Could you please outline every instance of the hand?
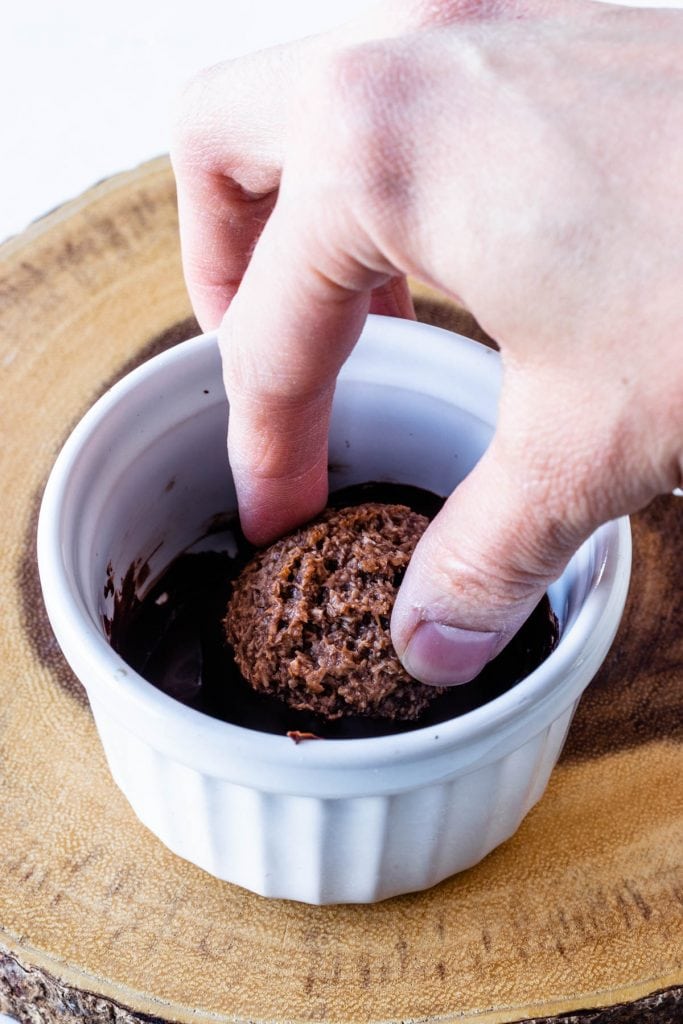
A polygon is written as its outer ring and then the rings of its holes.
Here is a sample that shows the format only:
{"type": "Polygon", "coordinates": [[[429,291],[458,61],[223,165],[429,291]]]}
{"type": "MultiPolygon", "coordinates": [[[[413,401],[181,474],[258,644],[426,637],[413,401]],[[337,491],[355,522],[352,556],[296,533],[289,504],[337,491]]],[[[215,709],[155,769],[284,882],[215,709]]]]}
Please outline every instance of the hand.
{"type": "Polygon", "coordinates": [[[182,103],[174,152],[185,275],[201,326],[219,329],[225,381],[231,404],[229,448],[245,533],[261,544],[319,512],[327,498],[327,425],[336,374],[355,343],[369,308],[409,317],[408,273],[460,298],[501,346],[504,373],[498,430],[484,458],[452,495],[417,547],[395,605],[391,637],[408,671],[428,683],[468,681],[508,641],[583,540],[607,519],[635,510],[681,483],[683,455],[683,12],[612,8],[586,2],[386,3],[365,20],[332,33],[214,68],[192,82],[182,103]]]}

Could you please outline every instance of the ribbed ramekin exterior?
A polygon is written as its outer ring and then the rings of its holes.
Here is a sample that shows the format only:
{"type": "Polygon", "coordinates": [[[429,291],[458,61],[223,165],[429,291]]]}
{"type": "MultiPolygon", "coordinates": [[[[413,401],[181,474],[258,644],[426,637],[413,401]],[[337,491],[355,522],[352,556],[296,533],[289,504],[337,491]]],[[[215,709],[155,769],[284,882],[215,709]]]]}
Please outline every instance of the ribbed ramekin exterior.
{"type": "Polygon", "coordinates": [[[456,872],[472,866],[513,834],[526,814],[543,793],[562,746],[576,705],[572,705],[540,732],[513,751],[468,771],[422,787],[386,795],[373,795],[370,778],[367,795],[350,798],[325,798],[260,791],[200,772],[166,756],[95,703],[92,708],[113,776],[141,821],[175,853],[221,878],[263,895],[319,904],[376,902],[394,895],[425,889],[456,872]]]}

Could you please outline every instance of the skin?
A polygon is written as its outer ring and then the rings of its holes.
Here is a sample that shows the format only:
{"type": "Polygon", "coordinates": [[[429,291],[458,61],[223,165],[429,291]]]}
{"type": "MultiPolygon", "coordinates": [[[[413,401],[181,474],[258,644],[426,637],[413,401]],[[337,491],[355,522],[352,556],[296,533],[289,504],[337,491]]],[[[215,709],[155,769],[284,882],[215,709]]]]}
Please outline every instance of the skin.
{"type": "Polygon", "coordinates": [[[630,9],[560,0],[552,3],[396,2],[377,5],[365,19],[328,34],[213,67],[190,83],[180,103],[172,158],[177,177],[184,270],[197,317],[205,331],[219,326],[226,389],[231,403],[229,449],[245,534],[264,544],[316,514],[327,501],[327,423],[336,374],[355,344],[368,310],[412,317],[405,276],[411,274],[462,301],[500,345],[504,371],[499,423],[492,445],[470,476],[457,488],[416,549],[395,605],[391,633],[398,655],[412,674],[430,684],[467,682],[508,641],[585,538],[604,521],[636,510],[682,483],[683,456],[683,12],[630,9]]]}

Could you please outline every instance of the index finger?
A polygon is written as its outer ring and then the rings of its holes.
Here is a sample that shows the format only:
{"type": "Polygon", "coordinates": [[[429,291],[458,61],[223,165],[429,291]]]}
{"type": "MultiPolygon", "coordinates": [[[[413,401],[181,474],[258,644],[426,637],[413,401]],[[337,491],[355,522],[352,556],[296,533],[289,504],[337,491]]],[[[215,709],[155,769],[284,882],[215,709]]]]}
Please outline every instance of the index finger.
{"type": "Polygon", "coordinates": [[[230,404],[228,442],[231,465],[237,489],[242,526],[249,539],[258,544],[266,543],[319,512],[327,500],[327,440],[331,405],[336,376],[359,336],[370,305],[372,289],[384,285],[392,275],[366,267],[345,253],[343,241],[314,199],[302,202],[282,189],[274,211],[258,242],[240,288],[224,320],[220,334],[225,384],[230,404]]]}

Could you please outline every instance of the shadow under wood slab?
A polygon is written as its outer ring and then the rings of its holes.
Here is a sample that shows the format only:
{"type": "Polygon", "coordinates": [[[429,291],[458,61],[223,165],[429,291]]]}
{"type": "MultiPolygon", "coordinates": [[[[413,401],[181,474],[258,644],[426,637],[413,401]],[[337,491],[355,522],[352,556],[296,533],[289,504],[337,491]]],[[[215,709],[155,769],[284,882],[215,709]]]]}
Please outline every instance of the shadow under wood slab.
{"type": "MultiPolygon", "coordinates": [[[[582,701],[563,756],[544,797],[515,836],[479,865],[429,891],[373,906],[315,907],[265,900],[212,878],[169,852],[140,825],[109,776],[86,700],[56,648],[40,599],[33,548],[35,511],[53,459],[69,430],[98,394],[138,358],[195,331],[180,271],[173,180],[165,158],[101,184],[0,248],[0,407],[4,534],[0,555],[2,626],[0,633],[0,1008],[27,1021],[309,1021],[352,1022],[420,1020],[501,1023],[570,1014],[565,1020],[594,1024],[681,1020],[683,906],[681,756],[683,653],[680,566],[683,502],[662,498],[634,520],[634,580],[622,630],[603,670],[582,701]]],[[[479,330],[467,313],[416,286],[420,315],[470,334],[479,330]]]]}

